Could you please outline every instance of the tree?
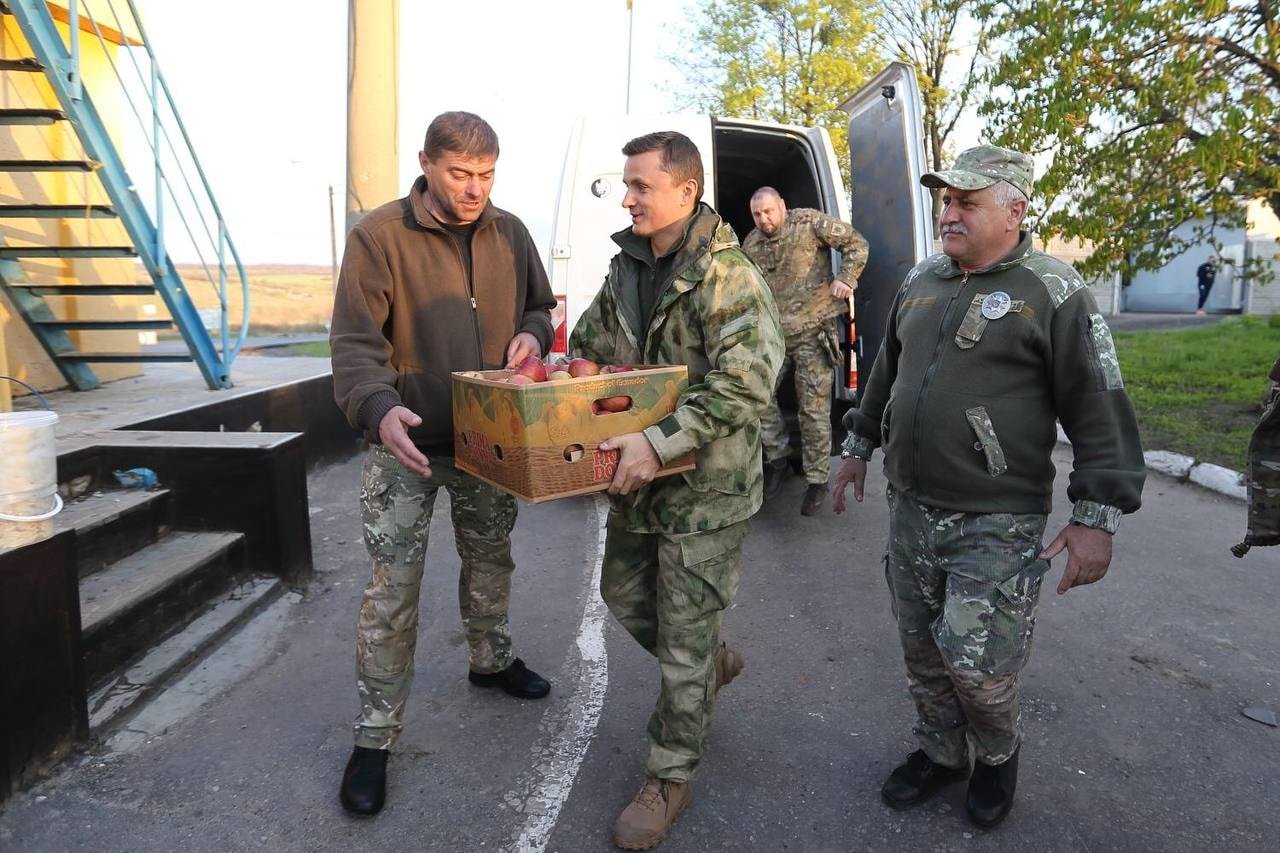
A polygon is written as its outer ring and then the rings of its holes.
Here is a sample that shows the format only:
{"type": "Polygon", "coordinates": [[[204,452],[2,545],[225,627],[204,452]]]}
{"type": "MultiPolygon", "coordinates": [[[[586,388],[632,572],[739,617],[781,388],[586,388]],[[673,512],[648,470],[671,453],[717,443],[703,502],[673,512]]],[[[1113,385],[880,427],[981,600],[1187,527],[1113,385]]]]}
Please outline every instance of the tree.
{"type": "Polygon", "coordinates": [[[1113,0],[1107,4],[1089,0],[989,0],[979,7],[993,45],[999,40],[1001,57],[990,73],[991,90],[980,110],[995,141],[1052,158],[1036,189],[1049,202],[1040,224],[1041,232],[1094,242],[1095,252],[1083,266],[1086,273],[1158,268],[1173,256],[1213,237],[1219,227],[1241,227],[1245,217],[1243,199],[1262,197],[1280,214],[1280,33],[1275,0],[1113,0]],[[1174,229],[1198,222],[1180,235],[1174,229]]]}
{"type": "Polygon", "coordinates": [[[873,38],[871,18],[864,3],[839,0],[703,0],[701,22],[691,37],[695,46],[673,58],[693,86],[689,105],[713,114],[828,128],[845,172],[848,168],[847,117],[838,107],[884,64],[873,38]]]}
{"type": "MultiPolygon", "coordinates": [[[[941,170],[950,159],[947,143],[960,117],[969,106],[978,87],[978,63],[983,53],[983,32],[975,28],[975,44],[963,49],[969,56],[961,56],[962,48],[957,43],[957,30],[967,19],[966,9],[972,5],[961,0],[882,0],[877,39],[889,53],[911,64],[915,69],[923,103],[922,118],[926,156],[932,169],[941,170]],[[958,73],[953,59],[961,59],[958,73]]],[[[935,193],[933,226],[936,237],[941,206],[941,193],[935,193]]]]}

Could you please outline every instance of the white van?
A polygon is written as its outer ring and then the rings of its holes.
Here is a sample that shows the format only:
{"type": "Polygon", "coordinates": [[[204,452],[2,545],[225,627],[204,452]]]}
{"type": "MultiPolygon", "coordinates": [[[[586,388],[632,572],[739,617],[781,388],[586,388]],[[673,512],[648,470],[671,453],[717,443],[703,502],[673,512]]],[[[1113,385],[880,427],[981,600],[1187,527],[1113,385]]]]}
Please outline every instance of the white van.
{"type": "MultiPolygon", "coordinates": [[[[654,131],[676,130],[690,137],[704,155],[705,199],[734,229],[742,241],[754,226],[749,208],[750,195],[761,185],[774,186],[790,208],[813,207],[850,222],[869,240],[870,253],[843,333],[845,364],[837,376],[836,398],[850,402],[857,398],[859,365],[868,371],[881,342],[888,306],[908,270],[929,253],[931,245],[931,205],[928,191],[919,184],[924,162],[920,98],[914,71],[904,63],[893,63],[841,106],[850,114],[849,132],[853,185],[852,206],[827,131],[750,120],[691,115],[588,117],[576,122],[567,148],[550,255],[550,280],[558,301],[556,351],[564,352],[566,336],[601,287],[611,257],[619,250],[609,236],[631,224],[623,206],[622,147],[629,139],[654,131]]],[[[839,254],[833,252],[833,266],[838,268],[839,254]]]]}

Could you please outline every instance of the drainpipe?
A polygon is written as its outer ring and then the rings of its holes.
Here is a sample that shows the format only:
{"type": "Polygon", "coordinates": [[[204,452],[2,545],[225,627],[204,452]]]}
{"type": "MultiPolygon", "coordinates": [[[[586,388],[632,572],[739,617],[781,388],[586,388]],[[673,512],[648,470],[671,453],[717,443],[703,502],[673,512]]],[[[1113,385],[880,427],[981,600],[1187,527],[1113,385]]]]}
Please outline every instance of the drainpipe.
{"type": "MultiPolygon", "coordinates": [[[[5,313],[0,310],[0,376],[8,375],[7,351],[5,341],[5,313]]],[[[6,413],[11,411],[11,390],[9,381],[0,379],[0,413],[6,413]]]]}
{"type": "Polygon", "coordinates": [[[399,181],[398,144],[398,0],[348,0],[347,150],[346,217],[345,224],[347,233],[365,213],[403,194],[399,181]]]}

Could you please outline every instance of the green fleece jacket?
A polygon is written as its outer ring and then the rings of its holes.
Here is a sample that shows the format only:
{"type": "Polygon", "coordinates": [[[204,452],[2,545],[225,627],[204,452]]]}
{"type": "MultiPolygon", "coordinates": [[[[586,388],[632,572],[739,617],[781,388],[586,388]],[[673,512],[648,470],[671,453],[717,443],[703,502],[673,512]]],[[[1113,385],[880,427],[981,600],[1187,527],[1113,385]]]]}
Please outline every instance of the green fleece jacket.
{"type": "Polygon", "coordinates": [[[868,459],[876,446],[884,446],[886,476],[895,487],[926,504],[968,512],[1049,513],[1055,470],[1051,455],[1056,439],[1055,417],[1073,444],[1074,466],[1068,489],[1076,521],[1114,531],[1120,514],[1138,510],[1146,470],[1133,409],[1124,387],[1110,332],[1081,276],[1070,266],[1032,248],[1030,235],[1023,233],[1015,250],[990,268],[965,274],[947,255],[935,255],[918,264],[909,274],[890,306],[884,343],[872,369],[860,406],[847,412],[843,423],[851,432],[845,448],[868,459]]]}

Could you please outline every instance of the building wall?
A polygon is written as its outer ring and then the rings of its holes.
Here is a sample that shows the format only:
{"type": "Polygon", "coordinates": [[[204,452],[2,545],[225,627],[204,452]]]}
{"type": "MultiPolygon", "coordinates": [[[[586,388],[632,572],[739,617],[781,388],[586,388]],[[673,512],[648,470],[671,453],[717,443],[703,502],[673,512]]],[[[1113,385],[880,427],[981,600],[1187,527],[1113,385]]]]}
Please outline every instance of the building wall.
{"type": "Polygon", "coordinates": [[[1248,313],[1259,314],[1271,314],[1280,313],[1280,242],[1275,238],[1250,241],[1250,256],[1262,262],[1270,272],[1269,281],[1259,283],[1265,277],[1261,276],[1250,282],[1247,306],[1248,313]]]}
{"type": "MultiPolygon", "coordinates": [[[[128,235],[116,219],[87,219],[71,220],[0,220],[0,234],[7,245],[129,245],[128,235]]],[[[97,178],[90,173],[0,173],[0,200],[4,203],[99,204],[110,203],[97,178]]],[[[6,296],[0,296],[0,337],[10,373],[44,391],[65,387],[62,377],[6,296]]],[[[63,122],[48,126],[0,126],[0,159],[84,159],[83,151],[69,123],[63,122]]],[[[44,259],[22,263],[30,281],[38,283],[134,283],[141,268],[131,259],[105,259],[83,260],[44,259]]],[[[94,35],[83,33],[80,41],[82,80],[110,132],[117,135],[129,107],[112,94],[119,91],[107,53],[94,35]]],[[[156,299],[101,297],[45,297],[57,317],[68,319],[116,320],[140,318],[144,304],[156,299]]],[[[0,75],[0,107],[59,107],[43,74],[7,72],[0,75]]],[[[137,331],[69,332],[80,349],[136,353],[140,347],[137,331]]],[[[0,57],[13,59],[33,55],[12,15],[0,18],[0,57]]],[[[140,374],[141,367],[133,364],[100,364],[91,366],[100,379],[109,380],[140,374]]],[[[108,43],[108,50],[115,55],[116,46],[108,43]]],[[[58,24],[65,38],[68,27],[58,24]]]]}
{"type": "MultiPolygon", "coordinates": [[[[1192,313],[1196,310],[1198,295],[1196,270],[1215,250],[1211,244],[1200,244],[1176,257],[1159,269],[1135,274],[1130,285],[1125,288],[1123,310],[1141,312],[1192,313]]],[[[1218,229],[1216,237],[1223,246],[1220,260],[1235,259],[1236,265],[1220,263],[1218,275],[1205,308],[1211,312],[1240,311],[1244,303],[1244,289],[1239,264],[1243,262],[1246,238],[1245,229],[1218,229]]],[[[1175,235],[1190,239],[1197,223],[1187,223],[1175,229],[1175,235]]]]}

